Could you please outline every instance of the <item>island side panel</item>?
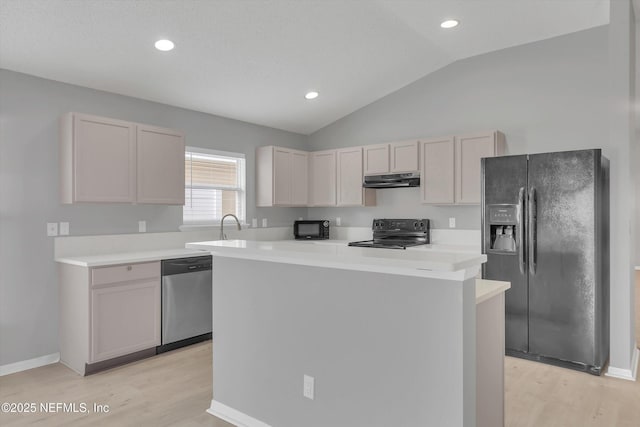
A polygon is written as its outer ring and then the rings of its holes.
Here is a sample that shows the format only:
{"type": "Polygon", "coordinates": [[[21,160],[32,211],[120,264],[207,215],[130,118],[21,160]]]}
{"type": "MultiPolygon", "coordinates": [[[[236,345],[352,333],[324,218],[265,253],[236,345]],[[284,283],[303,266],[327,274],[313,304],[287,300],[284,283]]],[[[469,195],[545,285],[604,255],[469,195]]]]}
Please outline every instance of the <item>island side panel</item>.
{"type": "Polygon", "coordinates": [[[495,296],[478,304],[477,309],[476,337],[477,347],[477,427],[504,427],[504,381],[505,323],[504,292],[495,296]]]}
{"type": "Polygon", "coordinates": [[[214,254],[214,288],[213,400],[274,427],[365,426],[374,427],[430,425],[474,427],[475,421],[475,279],[462,282],[221,257],[214,254]],[[303,374],[315,377],[315,400],[303,398],[303,374]]]}

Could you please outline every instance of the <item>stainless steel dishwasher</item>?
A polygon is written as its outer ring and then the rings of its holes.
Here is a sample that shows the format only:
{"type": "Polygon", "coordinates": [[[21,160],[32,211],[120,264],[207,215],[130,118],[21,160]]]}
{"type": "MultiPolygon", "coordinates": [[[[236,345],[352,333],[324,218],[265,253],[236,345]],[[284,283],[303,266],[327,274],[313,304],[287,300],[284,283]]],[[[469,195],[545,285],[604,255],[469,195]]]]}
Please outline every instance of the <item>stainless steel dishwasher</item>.
{"type": "Polygon", "coordinates": [[[208,339],[212,337],[212,256],[207,256],[162,260],[162,335],[161,346],[157,347],[157,354],[208,339]]]}

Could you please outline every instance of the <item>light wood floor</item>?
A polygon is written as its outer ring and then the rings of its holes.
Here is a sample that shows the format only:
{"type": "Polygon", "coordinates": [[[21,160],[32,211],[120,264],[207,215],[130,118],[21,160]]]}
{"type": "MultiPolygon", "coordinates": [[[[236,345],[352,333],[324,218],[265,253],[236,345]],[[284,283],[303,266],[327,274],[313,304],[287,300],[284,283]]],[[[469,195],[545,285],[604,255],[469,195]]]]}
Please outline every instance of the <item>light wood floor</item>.
{"type": "MultiPolygon", "coordinates": [[[[83,378],[59,363],[6,376],[0,378],[0,402],[45,402],[85,403],[91,408],[94,403],[110,405],[110,413],[70,414],[12,414],[0,413],[0,426],[42,425],[47,426],[194,426],[231,427],[231,425],[206,413],[211,397],[211,355],[212,345],[209,341],[83,378]]],[[[505,389],[506,427],[640,427],[640,383],[592,375],[514,358],[507,357],[505,368],[505,389]]]]}

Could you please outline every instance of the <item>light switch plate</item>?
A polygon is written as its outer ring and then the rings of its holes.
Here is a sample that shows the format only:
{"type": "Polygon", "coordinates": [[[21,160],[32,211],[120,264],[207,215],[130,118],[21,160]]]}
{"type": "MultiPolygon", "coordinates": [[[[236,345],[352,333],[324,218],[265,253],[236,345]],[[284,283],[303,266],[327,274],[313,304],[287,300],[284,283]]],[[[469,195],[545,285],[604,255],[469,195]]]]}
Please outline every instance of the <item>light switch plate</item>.
{"type": "Polygon", "coordinates": [[[341,217],[336,217],[335,221],[335,225],[337,226],[341,226],[341,217]]]}
{"type": "Polygon", "coordinates": [[[258,226],[258,222],[257,218],[252,218],[252,228],[257,228],[258,226]]]}
{"type": "Polygon", "coordinates": [[[59,225],[59,233],[61,236],[64,235],[69,235],[69,222],[60,222],[59,225]]]}
{"type": "Polygon", "coordinates": [[[146,221],[144,220],[140,220],[142,221],[138,221],[139,232],[146,232],[146,221]]]}
{"type": "Polygon", "coordinates": [[[54,223],[47,223],[47,236],[51,237],[59,235],[58,234],[58,223],[56,222],[54,223]]]}
{"type": "Polygon", "coordinates": [[[263,218],[262,221],[262,227],[265,228],[269,225],[268,224],[267,218],[263,218]]]}
{"type": "Polygon", "coordinates": [[[314,398],[314,377],[309,376],[304,374],[303,379],[303,396],[309,399],[313,400],[314,398]]]}
{"type": "Polygon", "coordinates": [[[456,218],[454,217],[450,217],[449,220],[449,228],[456,228],[456,218]]]}

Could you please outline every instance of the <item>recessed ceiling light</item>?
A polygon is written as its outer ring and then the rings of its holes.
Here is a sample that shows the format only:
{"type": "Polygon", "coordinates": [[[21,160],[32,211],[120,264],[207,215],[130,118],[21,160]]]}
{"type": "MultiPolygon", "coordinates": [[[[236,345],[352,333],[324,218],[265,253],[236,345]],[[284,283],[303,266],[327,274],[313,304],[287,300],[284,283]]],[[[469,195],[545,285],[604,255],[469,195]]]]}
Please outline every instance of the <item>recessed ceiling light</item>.
{"type": "Polygon", "coordinates": [[[172,41],[164,39],[155,42],[155,48],[161,51],[169,51],[173,49],[175,45],[172,41]]]}
{"type": "Polygon", "coordinates": [[[319,95],[319,93],[315,91],[311,91],[305,94],[305,99],[310,100],[317,98],[319,95]]]}
{"type": "Polygon", "coordinates": [[[443,28],[451,28],[456,27],[459,23],[459,21],[455,20],[445,20],[439,25],[443,28]]]}

